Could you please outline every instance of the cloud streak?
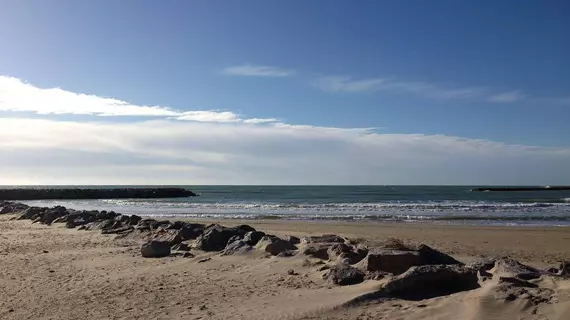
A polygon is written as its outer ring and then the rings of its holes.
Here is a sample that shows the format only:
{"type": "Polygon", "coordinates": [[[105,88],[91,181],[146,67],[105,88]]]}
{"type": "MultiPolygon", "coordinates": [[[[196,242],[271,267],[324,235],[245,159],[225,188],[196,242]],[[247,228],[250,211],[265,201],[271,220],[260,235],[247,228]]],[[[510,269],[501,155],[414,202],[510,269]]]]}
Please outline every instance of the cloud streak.
{"type": "Polygon", "coordinates": [[[516,90],[515,91],[511,91],[499,93],[491,96],[490,95],[489,100],[490,102],[505,103],[510,103],[520,101],[525,99],[525,95],[520,91],[516,90]]]}
{"type": "Polygon", "coordinates": [[[88,115],[106,117],[128,116],[143,117],[155,117],[162,118],[167,117],[178,120],[204,122],[230,122],[261,123],[274,122],[278,119],[262,119],[256,118],[252,119],[242,118],[239,114],[229,111],[208,110],[190,111],[183,111],[161,106],[153,106],[135,105],[122,100],[91,95],[76,93],[57,88],[40,88],[13,77],[0,76],[0,111],[31,112],[41,115],[88,115]]]}
{"type": "Polygon", "coordinates": [[[470,87],[446,88],[423,82],[403,82],[388,78],[353,79],[345,76],[328,76],[316,78],[312,81],[312,85],[323,91],[331,93],[367,93],[381,91],[391,92],[403,94],[411,93],[435,99],[467,99],[479,97],[487,93],[489,89],[482,87],[470,87]]]}
{"type": "Polygon", "coordinates": [[[243,65],[233,66],[222,70],[222,74],[234,76],[262,77],[287,77],[295,75],[295,71],[291,69],[286,69],[273,66],[254,65],[248,64],[243,65]]]}
{"type": "Polygon", "coordinates": [[[439,135],[401,134],[380,134],[364,129],[346,129],[280,124],[259,126],[242,123],[225,123],[189,122],[169,120],[149,120],[132,123],[108,122],[79,122],[38,119],[0,119],[0,146],[5,156],[0,158],[0,183],[34,183],[129,184],[133,183],[156,184],[562,184],[570,182],[570,172],[565,169],[570,160],[570,149],[512,145],[494,142],[439,135]]]}

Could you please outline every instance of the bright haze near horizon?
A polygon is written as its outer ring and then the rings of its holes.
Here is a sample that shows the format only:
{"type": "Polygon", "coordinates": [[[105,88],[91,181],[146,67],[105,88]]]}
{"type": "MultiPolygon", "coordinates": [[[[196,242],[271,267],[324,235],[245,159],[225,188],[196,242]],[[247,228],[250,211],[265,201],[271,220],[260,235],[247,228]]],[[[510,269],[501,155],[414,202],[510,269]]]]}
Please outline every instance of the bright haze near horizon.
{"type": "Polygon", "coordinates": [[[0,13],[0,184],[403,184],[540,185],[570,184],[570,1],[561,1],[211,1],[110,1],[4,1],[0,13]]]}

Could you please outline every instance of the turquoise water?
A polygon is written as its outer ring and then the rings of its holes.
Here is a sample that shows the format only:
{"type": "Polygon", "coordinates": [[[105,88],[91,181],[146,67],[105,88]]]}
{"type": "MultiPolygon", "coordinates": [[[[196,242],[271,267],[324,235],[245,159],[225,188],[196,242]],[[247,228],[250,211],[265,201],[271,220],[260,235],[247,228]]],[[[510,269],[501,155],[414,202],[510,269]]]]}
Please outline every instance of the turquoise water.
{"type": "Polygon", "coordinates": [[[200,197],[168,199],[77,200],[59,201],[27,201],[31,204],[51,206],[56,204],[78,209],[86,209],[113,210],[117,212],[155,216],[186,216],[199,218],[286,219],[329,220],[357,220],[448,223],[463,224],[522,225],[570,225],[570,191],[496,192],[469,192],[473,188],[482,186],[181,186],[198,193],[200,197]]]}

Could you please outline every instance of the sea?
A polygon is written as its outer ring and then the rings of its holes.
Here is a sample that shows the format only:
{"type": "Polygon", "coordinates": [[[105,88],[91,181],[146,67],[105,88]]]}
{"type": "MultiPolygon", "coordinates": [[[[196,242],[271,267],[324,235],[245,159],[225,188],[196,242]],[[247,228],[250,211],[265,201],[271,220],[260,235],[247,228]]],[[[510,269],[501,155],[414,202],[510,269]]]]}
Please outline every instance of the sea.
{"type": "MultiPolygon", "coordinates": [[[[157,217],[186,217],[198,219],[279,219],[321,221],[354,221],[488,225],[535,226],[570,226],[570,191],[473,192],[471,189],[483,186],[167,186],[185,188],[198,193],[198,197],[158,199],[58,200],[25,201],[28,205],[48,206],[61,205],[78,210],[103,210],[157,217]]],[[[118,186],[72,186],[76,187],[112,188],[118,186]]],[[[119,186],[123,187],[140,187],[138,186],[119,186]]]]}

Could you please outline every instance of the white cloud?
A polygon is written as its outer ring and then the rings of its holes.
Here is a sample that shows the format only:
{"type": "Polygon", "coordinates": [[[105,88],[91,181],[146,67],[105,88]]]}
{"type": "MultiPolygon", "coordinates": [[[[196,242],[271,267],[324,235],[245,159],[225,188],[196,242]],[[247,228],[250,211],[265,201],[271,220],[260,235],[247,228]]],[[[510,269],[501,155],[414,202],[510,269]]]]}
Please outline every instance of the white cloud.
{"type": "Polygon", "coordinates": [[[373,78],[353,80],[351,77],[333,76],[316,78],[311,83],[316,87],[326,92],[337,93],[356,93],[382,91],[386,91],[404,94],[411,93],[437,99],[465,99],[474,98],[482,95],[487,92],[487,88],[477,87],[446,88],[423,82],[404,82],[386,78],[373,78]]]}
{"type": "Polygon", "coordinates": [[[132,123],[102,122],[77,122],[36,119],[0,119],[0,149],[4,151],[0,161],[0,184],[13,183],[28,183],[129,184],[133,183],[158,184],[564,184],[570,182],[570,173],[566,168],[570,160],[570,149],[511,145],[488,141],[437,135],[381,134],[365,129],[348,129],[280,124],[256,125],[237,122],[226,123],[189,122],[169,120],[151,120],[132,123]]]}
{"type": "Polygon", "coordinates": [[[253,119],[249,119],[243,120],[244,123],[257,124],[265,123],[269,123],[278,122],[279,120],[275,118],[251,118],[253,119]]]}
{"type": "Polygon", "coordinates": [[[242,65],[229,67],[223,70],[222,69],[222,73],[227,75],[242,76],[270,77],[286,77],[294,75],[295,71],[291,69],[285,69],[277,67],[271,66],[255,65],[248,64],[242,65]]]}
{"type": "Polygon", "coordinates": [[[36,87],[21,80],[13,77],[0,76],[0,111],[25,111],[34,112],[38,114],[65,114],[88,115],[111,116],[172,116],[177,114],[177,112],[165,107],[155,106],[138,106],[119,100],[110,98],[106,98],[93,95],[79,94],[56,88],[45,89],[36,87]]]}
{"type": "Polygon", "coordinates": [[[511,91],[499,93],[491,96],[489,98],[490,103],[491,102],[504,103],[509,103],[524,100],[525,96],[521,91],[515,90],[516,91],[511,91]]]}
{"type": "MultiPolygon", "coordinates": [[[[58,89],[41,89],[12,78],[0,77],[0,111],[27,111],[43,114],[129,115],[154,115],[159,119],[118,122],[123,118],[93,117],[96,121],[70,121],[17,118],[0,118],[0,184],[301,184],[570,184],[570,172],[566,169],[570,161],[570,149],[511,145],[488,141],[437,135],[405,134],[380,134],[368,128],[336,128],[286,124],[273,119],[246,118],[229,111],[179,111],[167,108],[132,105],[119,100],[78,94],[58,89]]],[[[351,91],[372,85],[369,81],[347,86],[351,91]]],[[[425,90],[421,83],[404,90],[425,90]]]]}
{"type": "Polygon", "coordinates": [[[123,116],[168,117],[179,120],[203,122],[239,122],[252,123],[273,122],[278,121],[275,119],[243,118],[239,115],[229,111],[206,110],[196,111],[183,111],[161,106],[145,106],[135,105],[118,99],[75,93],[58,88],[40,88],[16,78],[0,76],[0,111],[32,112],[41,115],[60,114],[106,116],[123,116]]]}
{"type": "Polygon", "coordinates": [[[184,112],[177,116],[176,119],[179,120],[195,121],[204,122],[236,122],[240,121],[239,116],[233,112],[227,111],[221,111],[223,112],[215,111],[187,111],[189,112],[184,112]]]}

